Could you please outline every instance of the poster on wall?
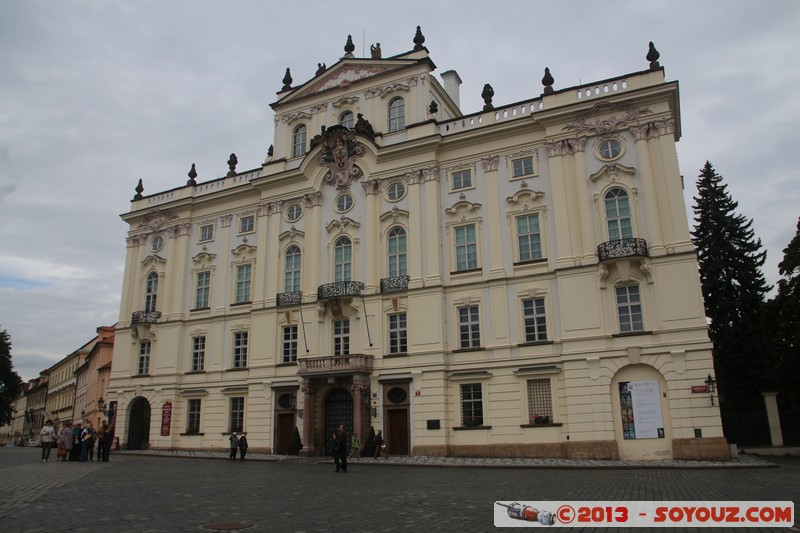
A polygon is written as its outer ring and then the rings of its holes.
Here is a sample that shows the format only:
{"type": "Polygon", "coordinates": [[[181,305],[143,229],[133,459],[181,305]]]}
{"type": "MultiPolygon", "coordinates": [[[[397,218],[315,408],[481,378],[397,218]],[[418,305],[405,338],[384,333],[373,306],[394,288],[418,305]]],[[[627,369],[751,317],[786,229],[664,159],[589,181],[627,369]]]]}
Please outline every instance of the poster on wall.
{"type": "Polygon", "coordinates": [[[665,438],[663,419],[661,409],[661,396],[658,380],[622,382],[619,385],[623,433],[623,439],[665,438]]]}
{"type": "Polygon", "coordinates": [[[170,431],[172,411],[172,402],[165,402],[162,409],[162,415],[161,436],[170,436],[170,431]]]}

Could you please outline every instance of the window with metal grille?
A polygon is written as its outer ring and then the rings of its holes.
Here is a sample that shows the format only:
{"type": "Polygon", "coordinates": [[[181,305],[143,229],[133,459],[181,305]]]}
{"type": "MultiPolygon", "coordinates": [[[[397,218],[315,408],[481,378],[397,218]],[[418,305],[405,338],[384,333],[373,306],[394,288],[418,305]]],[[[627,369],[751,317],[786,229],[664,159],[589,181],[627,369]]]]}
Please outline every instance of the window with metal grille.
{"type": "Polygon", "coordinates": [[[297,358],[298,329],[298,325],[289,325],[283,327],[283,362],[286,363],[296,362],[297,358]]]}
{"type": "Polygon", "coordinates": [[[467,383],[460,385],[461,419],[461,425],[467,427],[475,427],[483,425],[482,390],[481,383],[467,383]]]}
{"type": "Polygon", "coordinates": [[[525,333],[525,342],[531,342],[542,341],[547,340],[547,334],[544,298],[537,298],[533,299],[526,299],[522,301],[525,333]]]}
{"type": "Polygon", "coordinates": [[[389,352],[392,354],[399,354],[407,352],[407,320],[406,313],[389,314],[389,352]]]}
{"type": "Polygon", "coordinates": [[[551,392],[551,380],[547,378],[527,380],[529,417],[531,423],[553,423],[552,395],[551,392]]]}
{"type": "Polygon", "coordinates": [[[344,355],[348,355],[350,352],[350,334],[349,319],[345,319],[341,320],[333,320],[333,351],[335,356],[344,355]]]}
{"type": "Polygon", "coordinates": [[[187,402],[187,424],[186,433],[200,433],[201,407],[201,399],[189,399],[187,402]]]}
{"type": "Polygon", "coordinates": [[[142,340],[139,345],[138,370],[138,375],[144,375],[149,374],[150,359],[151,347],[151,340],[142,340]]]}
{"type": "Polygon", "coordinates": [[[229,432],[243,432],[244,412],[244,397],[231,397],[230,401],[229,428],[229,432]]]}
{"type": "Polygon", "coordinates": [[[205,352],[206,346],[206,340],[205,336],[197,336],[192,338],[192,366],[191,364],[192,371],[203,371],[204,369],[205,352]]]}
{"type": "Polygon", "coordinates": [[[233,368],[243,368],[247,366],[248,339],[249,335],[247,331],[243,332],[238,332],[234,333],[233,360],[233,368]]]}

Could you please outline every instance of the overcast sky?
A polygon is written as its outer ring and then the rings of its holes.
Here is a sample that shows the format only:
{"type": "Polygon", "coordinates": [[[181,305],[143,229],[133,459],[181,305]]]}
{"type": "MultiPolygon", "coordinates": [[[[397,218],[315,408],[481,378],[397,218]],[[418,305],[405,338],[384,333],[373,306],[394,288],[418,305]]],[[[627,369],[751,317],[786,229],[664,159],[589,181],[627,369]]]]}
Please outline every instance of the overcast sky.
{"type": "Polygon", "coordinates": [[[698,172],[708,158],[726,181],[742,215],[754,219],[755,232],[769,252],[765,274],[771,284],[777,280],[782,251],[794,234],[800,210],[800,134],[799,1],[501,1],[306,2],[226,1],[0,0],[0,328],[10,332],[14,367],[26,381],[92,339],[97,327],[118,321],[127,227],[118,216],[128,210],[138,179],[143,179],[146,195],[183,185],[192,162],[197,164],[199,182],[225,175],[229,153],[237,153],[240,171],[259,167],[273,138],[273,115],[268,104],[274,102],[287,66],[298,86],[313,76],[320,61],[332,66],[342,56],[347,34],[352,34],[358,56],[369,56],[369,45],[380,41],[384,58],[411,50],[416,26],[421,25],[437,74],[452,69],[460,74],[462,112],[480,111],[482,85],[491,83],[496,107],[539,96],[544,67],[549,66],[558,89],[646,69],[648,40],[655,42],[668,79],[680,82],[682,133],[678,151],[690,211],[698,172]]]}

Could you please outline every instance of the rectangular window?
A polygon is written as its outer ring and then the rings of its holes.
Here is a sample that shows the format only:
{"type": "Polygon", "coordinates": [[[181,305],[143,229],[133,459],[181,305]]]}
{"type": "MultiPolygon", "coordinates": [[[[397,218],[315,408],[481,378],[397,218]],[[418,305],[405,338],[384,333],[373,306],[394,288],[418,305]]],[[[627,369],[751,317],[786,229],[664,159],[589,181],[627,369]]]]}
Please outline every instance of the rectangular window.
{"type": "Polygon", "coordinates": [[[517,159],[512,161],[513,169],[513,177],[519,177],[528,175],[532,175],[534,173],[533,164],[533,157],[527,157],[525,158],[517,159]]]}
{"type": "Polygon", "coordinates": [[[197,273],[196,280],[195,309],[204,309],[209,307],[210,281],[211,273],[207,271],[197,273]]]}
{"type": "Polygon", "coordinates": [[[334,320],[333,325],[333,356],[348,355],[350,352],[350,345],[349,340],[350,331],[349,322],[348,318],[343,320],[334,320]]]}
{"type": "Polygon", "coordinates": [[[460,271],[478,268],[477,253],[476,226],[472,224],[471,225],[456,227],[455,232],[456,271],[460,271]]]}
{"type": "Polygon", "coordinates": [[[406,313],[397,313],[388,315],[389,321],[389,354],[402,354],[407,352],[407,320],[406,313]]]}
{"type": "Polygon", "coordinates": [[[214,228],[213,224],[209,224],[200,226],[200,239],[199,237],[200,242],[211,241],[214,237],[214,228]]]}
{"type": "Polygon", "coordinates": [[[236,288],[235,303],[244,303],[250,301],[252,266],[250,263],[237,266],[236,271],[236,288]]]}
{"type": "Polygon", "coordinates": [[[641,302],[638,285],[631,285],[616,288],[616,299],[620,329],[621,333],[630,332],[643,331],[643,322],[641,302]]]}
{"type": "Polygon", "coordinates": [[[138,369],[138,375],[145,375],[149,374],[150,361],[151,345],[151,340],[145,340],[140,342],[139,346],[138,369]]]}
{"type": "Polygon", "coordinates": [[[452,173],[452,189],[455,190],[461,189],[468,188],[472,186],[471,174],[471,169],[456,171],[452,173]]]}
{"type": "Polygon", "coordinates": [[[200,432],[201,403],[201,399],[189,399],[187,403],[187,422],[186,433],[196,434],[200,432]]]}
{"type": "Polygon", "coordinates": [[[252,233],[255,229],[255,219],[254,215],[249,215],[240,217],[239,222],[239,233],[252,233]]]}
{"type": "Polygon", "coordinates": [[[206,344],[206,340],[205,336],[198,336],[192,338],[192,362],[191,369],[195,372],[204,370],[204,365],[206,344]]]}
{"type": "Polygon", "coordinates": [[[480,347],[479,311],[478,306],[472,306],[468,307],[462,307],[458,309],[459,317],[459,336],[460,348],[471,348],[480,347]]]}
{"type": "Polygon", "coordinates": [[[296,325],[283,326],[283,346],[282,350],[283,354],[282,362],[287,363],[296,362],[297,358],[298,332],[298,326],[296,325]]]}
{"type": "Polygon", "coordinates": [[[243,432],[244,422],[244,397],[231,397],[230,401],[229,428],[229,432],[235,432],[239,433],[243,432]]]}
{"type": "Polygon", "coordinates": [[[542,423],[553,423],[552,397],[551,392],[551,381],[548,377],[542,379],[532,379],[527,381],[529,416],[529,420],[531,424],[542,423]]]}
{"type": "Polygon", "coordinates": [[[461,425],[465,427],[477,427],[483,425],[482,392],[482,388],[480,383],[460,384],[461,404],[461,425]]]}
{"type": "Polygon", "coordinates": [[[547,340],[547,334],[544,298],[537,298],[533,299],[527,299],[523,300],[523,311],[525,335],[525,342],[534,342],[547,340]]]}
{"type": "Polygon", "coordinates": [[[541,244],[541,238],[538,214],[531,214],[516,217],[517,227],[517,234],[519,253],[519,262],[542,259],[541,244]]]}
{"type": "Polygon", "coordinates": [[[233,368],[243,368],[247,366],[248,339],[249,335],[246,331],[244,332],[238,332],[234,333],[233,360],[233,368]]]}

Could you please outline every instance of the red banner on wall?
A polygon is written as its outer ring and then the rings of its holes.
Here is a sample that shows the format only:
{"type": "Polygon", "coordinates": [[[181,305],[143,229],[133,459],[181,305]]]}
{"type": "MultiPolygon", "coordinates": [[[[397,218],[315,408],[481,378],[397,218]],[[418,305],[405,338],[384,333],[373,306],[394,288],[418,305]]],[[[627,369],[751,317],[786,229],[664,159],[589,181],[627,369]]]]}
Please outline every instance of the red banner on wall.
{"type": "Polygon", "coordinates": [[[165,402],[162,409],[161,436],[170,436],[170,431],[172,411],[172,402],[165,402]]]}

